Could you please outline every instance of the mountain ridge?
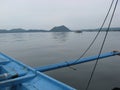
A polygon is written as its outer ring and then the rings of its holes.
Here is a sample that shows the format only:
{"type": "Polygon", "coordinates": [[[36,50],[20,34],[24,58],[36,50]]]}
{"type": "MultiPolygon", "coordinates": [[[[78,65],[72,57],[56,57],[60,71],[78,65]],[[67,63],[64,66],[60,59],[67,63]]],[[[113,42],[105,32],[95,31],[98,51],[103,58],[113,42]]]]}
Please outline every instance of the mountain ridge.
{"type": "Polygon", "coordinates": [[[49,31],[52,32],[71,32],[71,30],[65,26],[63,25],[61,26],[54,27],[49,31]]]}
{"type": "MultiPolygon", "coordinates": [[[[74,32],[79,31],[83,32],[86,31],[90,32],[94,32],[99,30],[99,28],[95,29],[85,29],[75,30],[71,30],[65,26],[63,25],[61,26],[56,26],[49,30],[37,29],[27,29],[29,30],[25,29],[19,28],[7,30],[8,29],[0,29],[0,33],[20,33],[33,32],[74,32]]],[[[111,26],[110,31],[120,31],[120,27],[112,27],[111,26]]],[[[106,31],[107,29],[108,28],[104,28],[100,31],[106,31]]]]}

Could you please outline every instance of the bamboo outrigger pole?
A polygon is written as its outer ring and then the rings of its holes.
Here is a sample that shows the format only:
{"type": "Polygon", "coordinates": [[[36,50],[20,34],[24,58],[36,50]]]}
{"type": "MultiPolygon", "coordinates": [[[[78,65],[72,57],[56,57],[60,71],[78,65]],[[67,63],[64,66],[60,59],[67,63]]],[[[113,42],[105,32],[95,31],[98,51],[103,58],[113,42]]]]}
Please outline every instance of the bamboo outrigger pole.
{"type": "MultiPolygon", "coordinates": [[[[43,72],[52,70],[61,68],[66,67],[68,67],[74,65],[83,63],[93,61],[97,59],[98,59],[98,55],[94,56],[92,56],[84,58],[82,58],[76,61],[77,60],[68,61],[67,63],[65,62],[58,63],[44,66],[39,67],[35,68],[37,71],[43,72]]],[[[120,55],[120,52],[116,51],[112,51],[114,52],[109,52],[102,54],[99,56],[99,60],[103,58],[109,57],[117,55],[120,55]]]]}

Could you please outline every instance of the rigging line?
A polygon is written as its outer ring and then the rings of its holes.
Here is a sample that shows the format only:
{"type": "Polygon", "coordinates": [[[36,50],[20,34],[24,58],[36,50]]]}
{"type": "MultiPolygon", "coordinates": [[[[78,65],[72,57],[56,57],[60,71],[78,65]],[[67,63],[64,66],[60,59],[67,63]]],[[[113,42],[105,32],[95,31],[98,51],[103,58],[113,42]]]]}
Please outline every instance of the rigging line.
{"type": "Polygon", "coordinates": [[[81,59],[91,47],[92,46],[99,35],[99,34],[103,27],[106,21],[112,7],[114,0],[112,0],[112,2],[106,16],[105,17],[105,18],[98,32],[92,42],[91,42],[89,46],[85,51],[75,62],[79,61],[80,57],[81,59]]]}
{"type": "MultiPolygon", "coordinates": [[[[113,4],[114,0],[112,0],[112,1],[109,8],[107,13],[101,26],[99,30],[94,38],[88,47],[83,53],[74,63],[75,63],[81,59],[87,52],[91,47],[92,46],[99,35],[105,23],[110,12],[113,4]]],[[[70,63],[66,63],[68,64],[70,63]]],[[[68,65],[68,66],[69,66],[70,65],[68,65]]]]}
{"type": "Polygon", "coordinates": [[[73,70],[77,70],[77,69],[69,65],[69,64],[66,60],[65,62],[69,68],[73,70]]]}
{"type": "Polygon", "coordinates": [[[98,57],[93,68],[92,72],[90,76],[90,78],[88,82],[87,86],[85,90],[88,90],[89,86],[90,86],[91,82],[92,79],[97,66],[99,59],[100,56],[104,46],[106,39],[108,35],[108,33],[110,29],[111,24],[115,13],[118,2],[118,0],[117,0],[115,4],[115,7],[114,7],[112,15],[107,29],[106,32],[104,39],[99,52],[98,57]]]}

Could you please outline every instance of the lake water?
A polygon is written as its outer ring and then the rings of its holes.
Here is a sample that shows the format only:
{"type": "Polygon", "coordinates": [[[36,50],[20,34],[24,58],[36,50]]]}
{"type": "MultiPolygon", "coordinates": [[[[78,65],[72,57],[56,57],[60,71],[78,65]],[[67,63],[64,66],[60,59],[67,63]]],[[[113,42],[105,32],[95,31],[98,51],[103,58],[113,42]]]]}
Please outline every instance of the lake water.
{"type": "MultiPolygon", "coordinates": [[[[72,32],[66,33],[59,32],[54,33],[51,32],[47,33],[10,33],[0,34],[0,52],[2,52],[14,58],[23,62],[24,63],[33,67],[42,66],[55,63],[67,61],[76,59],[80,57],[80,56],[89,45],[91,41],[94,37],[96,34],[96,32],[90,32],[76,33],[72,32]]],[[[99,62],[97,67],[89,90],[110,90],[114,87],[120,87],[120,56],[116,56],[112,57],[106,58],[100,61],[99,62]]],[[[79,90],[85,90],[86,85],[88,80],[90,76],[91,71],[95,62],[93,62],[95,61],[82,64],[81,64],[73,66],[78,70],[73,70],[69,68],[64,68],[46,72],[44,73],[54,78],[71,86],[79,90]]],[[[103,52],[109,52],[115,50],[120,50],[120,32],[110,32],[106,41],[103,52]]],[[[85,56],[85,57],[98,54],[103,37],[105,33],[103,32],[102,32],[93,46],[85,56]]]]}

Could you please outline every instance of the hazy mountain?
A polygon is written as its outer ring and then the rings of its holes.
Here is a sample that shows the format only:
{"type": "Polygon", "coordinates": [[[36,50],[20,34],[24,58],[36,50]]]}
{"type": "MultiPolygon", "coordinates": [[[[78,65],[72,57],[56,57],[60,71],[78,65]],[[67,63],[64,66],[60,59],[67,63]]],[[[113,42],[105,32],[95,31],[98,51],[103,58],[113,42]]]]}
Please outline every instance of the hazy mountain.
{"type": "MultiPolygon", "coordinates": [[[[26,30],[21,28],[6,30],[7,29],[0,29],[0,33],[19,33],[32,32],[71,32],[71,30],[65,26],[63,25],[61,26],[53,27],[52,29],[48,31],[48,30],[32,29],[30,29],[26,30]]],[[[99,30],[99,28],[97,29],[89,29],[75,30],[77,31],[73,30],[75,32],[80,32],[78,33],[86,31],[91,32],[95,32],[99,30]]],[[[110,31],[120,31],[120,27],[116,27],[114,28],[110,28],[110,31]]],[[[107,29],[108,28],[103,28],[102,31],[106,31],[107,29]]]]}
{"type": "Polygon", "coordinates": [[[54,27],[49,31],[52,32],[70,32],[72,31],[65,26],[63,25],[61,26],[54,27]]]}
{"type": "Polygon", "coordinates": [[[2,29],[0,29],[0,33],[6,33],[7,31],[8,30],[2,29]]]}
{"type": "Polygon", "coordinates": [[[26,30],[24,29],[18,28],[16,29],[12,29],[7,32],[26,32],[26,30]]]}
{"type": "Polygon", "coordinates": [[[0,33],[19,33],[32,32],[49,32],[47,30],[43,30],[31,29],[27,30],[19,28],[15,29],[9,29],[11,30],[0,29],[0,33]]]}
{"type": "MultiPolygon", "coordinates": [[[[100,30],[99,28],[97,29],[84,29],[81,31],[85,31],[92,32],[100,30]]],[[[115,28],[110,28],[109,32],[110,31],[120,31],[120,27],[113,27],[115,28]]],[[[105,31],[109,28],[104,28],[100,31],[105,31]]]]}

